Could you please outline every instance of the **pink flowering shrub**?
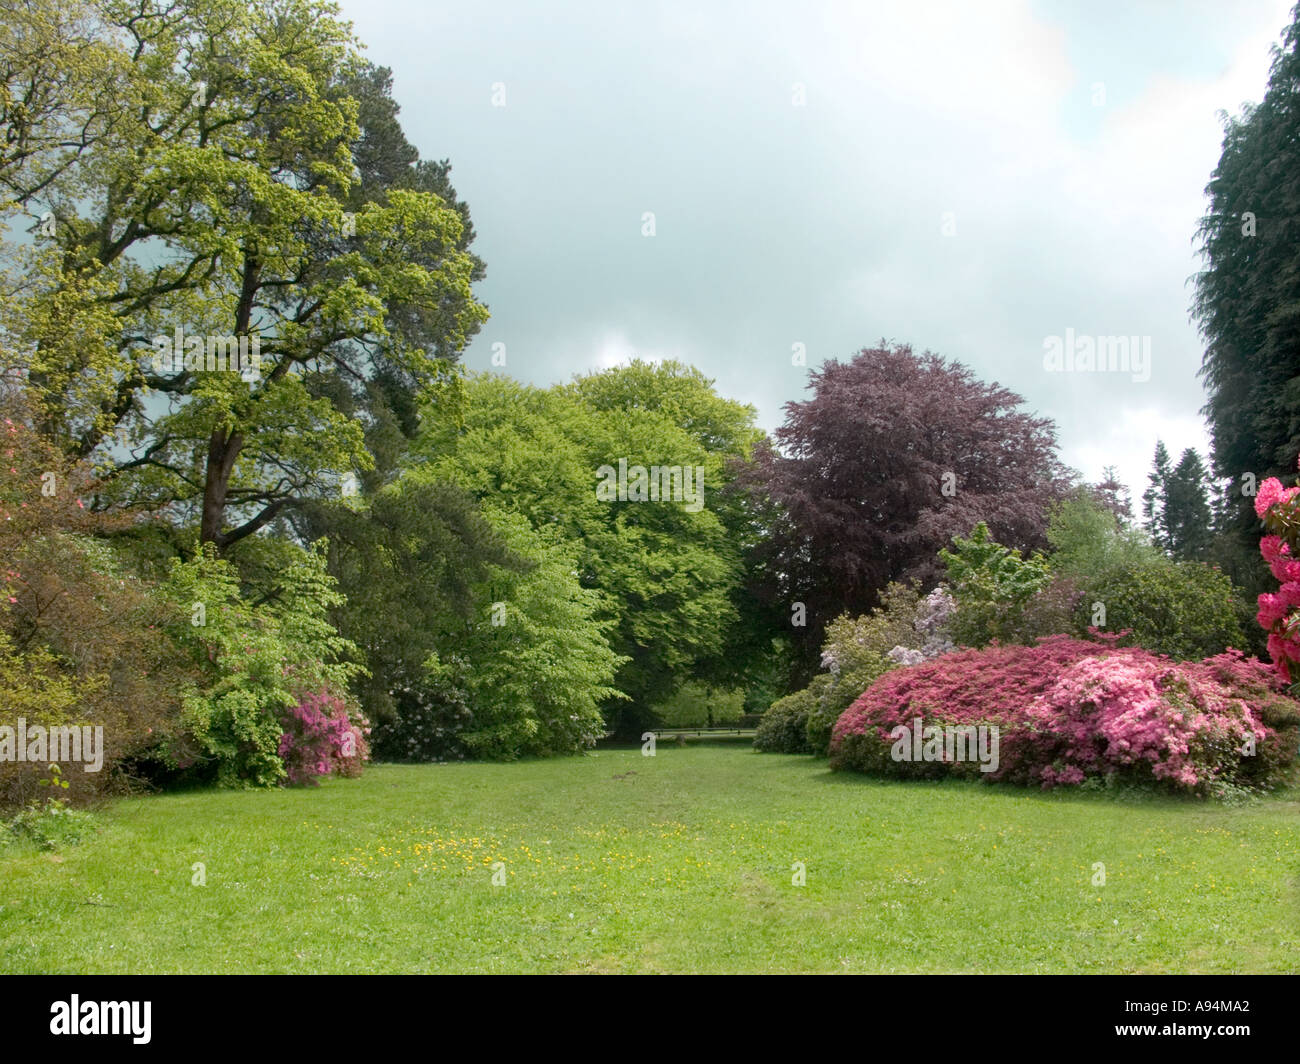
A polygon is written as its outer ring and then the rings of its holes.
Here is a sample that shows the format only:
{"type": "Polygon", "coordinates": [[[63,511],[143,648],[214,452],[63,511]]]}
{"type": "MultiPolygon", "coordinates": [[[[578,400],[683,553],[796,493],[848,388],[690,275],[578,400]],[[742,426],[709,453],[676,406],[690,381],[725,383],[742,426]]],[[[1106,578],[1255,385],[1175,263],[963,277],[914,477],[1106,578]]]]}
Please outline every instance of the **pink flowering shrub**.
{"type": "MultiPolygon", "coordinates": [[[[1241,690],[1215,676],[1214,666],[1199,662],[1195,669],[1141,652],[1132,656],[1085,658],[1066,669],[1024,713],[1031,733],[1027,746],[1035,753],[1033,763],[1044,786],[1112,775],[1164,782],[1177,788],[1205,792],[1221,781],[1240,786],[1259,782],[1250,768],[1257,763],[1262,743],[1275,740],[1277,734],[1263,724],[1261,702],[1246,701],[1241,690]]],[[[1245,665],[1247,661],[1234,651],[1220,656],[1245,665]]]]}
{"type": "Polygon", "coordinates": [[[327,690],[300,694],[296,704],[285,712],[282,723],[284,730],[280,738],[278,753],[284,764],[288,785],[318,785],[319,777],[335,774],[343,776],[359,776],[364,762],[370,758],[367,737],[370,729],[364,718],[354,723],[343,699],[327,690]]]}
{"type": "Polygon", "coordinates": [[[1285,681],[1294,682],[1293,665],[1300,661],[1300,560],[1297,548],[1300,543],[1300,504],[1296,497],[1300,487],[1284,488],[1276,478],[1268,478],[1261,484],[1255,500],[1255,511],[1264,523],[1267,532],[1260,541],[1261,554],[1280,585],[1278,592],[1261,594],[1258,599],[1257,622],[1268,632],[1267,647],[1275,668],[1285,681]]]}
{"type": "Polygon", "coordinates": [[[910,726],[915,716],[928,724],[997,724],[1000,729],[1000,766],[996,778],[1013,777],[1012,766],[1018,762],[1017,747],[1023,744],[1023,736],[1010,727],[1016,720],[1017,712],[1049,689],[1056,676],[1075,661],[1105,652],[1109,644],[1056,636],[1031,647],[1012,645],[960,650],[925,662],[885,673],[840,715],[832,731],[830,750],[831,767],[914,776],[935,776],[964,767],[922,762],[896,762],[891,759],[889,732],[898,725],[910,726]]]}
{"type": "Polygon", "coordinates": [[[830,767],[908,776],[966,775],[1052,787],[1096,778],[1151,783],[1206,795],[1228,787],[1266,788],[1280,781],[1296,754],[1300,714],[1266,666],[1232,651],[1201,662],[1176,662],[1136,647],[1117,647],[1114,637],[1088,641],[1057,635],[1030,647],[1012,645],[962,651],[885,674],[842,714],[832,731],[830,767]],[[976,761],[894,761],[892,729],[911,725],[916,717],[926,726],[996,725],[1000,738],[997,770],[982,774],[976,761]]]}

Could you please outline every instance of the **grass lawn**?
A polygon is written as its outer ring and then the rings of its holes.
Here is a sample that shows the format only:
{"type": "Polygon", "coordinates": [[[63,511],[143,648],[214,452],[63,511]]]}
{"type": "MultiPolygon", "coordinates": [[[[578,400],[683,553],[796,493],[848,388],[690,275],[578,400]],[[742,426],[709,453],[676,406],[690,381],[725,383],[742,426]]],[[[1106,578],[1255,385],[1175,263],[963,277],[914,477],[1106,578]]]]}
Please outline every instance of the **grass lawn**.
{"type": "Polygon", "coordinates": [[[1036,792],[961,782],[895,782],[832,774],[813,758],[758,754],[736,744],[600,752],[584,758],[519,763],[372,767],[361,780],[334,780],[315,790],[179,793],[122,800],[101,815],[98,835],[55,855],[12,846],[0,852],[0,971],[9,972],[1300,972],[1300,795],[1229,808],[1182,800],[1036,792]],[[195,861],[206,867],[206,886],[191,885],[195,861]],[[792,885],[794,862],[806,867],[806,886],[792,885]],[[1105,863],[1106,884],[1093,887],[1094,862],[1105,863]],[[493,863],[503,862],[506,886],[493,886],[493,863]]]}

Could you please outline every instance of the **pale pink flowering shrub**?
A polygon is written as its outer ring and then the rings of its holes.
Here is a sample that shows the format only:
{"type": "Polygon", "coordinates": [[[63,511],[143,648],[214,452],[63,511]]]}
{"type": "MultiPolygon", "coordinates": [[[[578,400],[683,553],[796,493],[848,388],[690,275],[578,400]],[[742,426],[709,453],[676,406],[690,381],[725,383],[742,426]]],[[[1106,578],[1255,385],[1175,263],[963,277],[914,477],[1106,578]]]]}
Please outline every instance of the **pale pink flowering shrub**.
{"type": "Polygon", "coordinates": [[[899,645],[891,649],[887,656],[890,660],[900,665],[907,666],[919,664],[926,660],[926,656],[922,650],[912,649],[899,645]]]}
{"type": "Polygon", "coordinates": [[[933,589],[919,605],[914,623],[915,630],[924,638],[921,648],[922,660],[929,660],[954,650],[955,645],[951,637],[951,627],[957,611],[957,602],[946,587],[940,586],[933,589]]]}
{"type": "Polygon", "coordinates": [[[917,604],[912,626],[920,638],[922,646],[918,649],[902,644],[895,645],[887,654],[888,659],[903,666],[918,664],[954,650],[955,645],[951,637],[951,626],[956,613],[956,601],[946,587],[938,586],[917,604]]]}
{"type": "Polygon", "coordinates": [[[1217,679],[1212,668],[1186,669],[1183,664],[1145,654],[1084,659],[1067,668],[1049,689],[1028,707],[1025,715],[1039,763],[1038,774],[1044,785],[1082,782],[1086,777],[1113,776],[1166,782],[1177,788],[1204,792],[1220,781],[1240,786],[1255,782],[1247,767],[1274,733],[1261,720],[1262,707],[1241,697],[1244,692],[1217,679]]]}

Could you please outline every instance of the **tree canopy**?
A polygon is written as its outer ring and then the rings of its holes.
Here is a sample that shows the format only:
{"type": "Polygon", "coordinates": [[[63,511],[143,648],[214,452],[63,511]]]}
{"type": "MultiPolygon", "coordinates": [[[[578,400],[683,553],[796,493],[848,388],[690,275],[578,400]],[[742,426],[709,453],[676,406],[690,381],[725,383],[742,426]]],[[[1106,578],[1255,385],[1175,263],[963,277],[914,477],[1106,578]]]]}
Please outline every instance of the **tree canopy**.
{"type": "Polygon", "coordinates": [[[710,678],[722,671],[719,660],[740,617],[735,603],[741,588],[740,505],[724,489],[733,476],[728,462],[746,457],[759,434],[752,426],[753,409],[716,396],[710,381],[695,369],[671,361],[655,365],[635,360],[629,365],[586,375],[568,384],[542,390],[492,375],[471,376],[466,387],[467,410],[460,424],[431,407],[424,431],[413,448],[407,477],[455,482],[490,510],[520,514],[536,530],[549,529],[574,544],[582,585],[599,593],[604,615],[612,620],[611,647],[624,660],[614,685],[629,698],[609,705],[616,729],[631,736],[652,718],[652,706],[666,700],[685,677],[710,678]],[[600,498],[601,469],[625,467],[701,469],[699,507],[685,499],[600,498]]]}
{"type": "Polygon", "coordinates": [[[1205,191],[1210,202],[1197,232],[1205,267],[1196,275],[1194,310],[1205,344],[1201,370],[1207,392],[1206,413],[1212,441],[1212,469],[1227,490],[1223,515],[1244,572],[1260,582],[1263,572],[1254,548],[1253,486],[1268,476],[1293,473],[1300,448],[1300,245],[1300,11],[1299,7],[1274,55],[1267,89],[1262,100],[1226,120],[1222,153],[1205,191]]]}
{"type": "MultiPolygon", "coordinates": [[[[36,242],[8,250],[24,269],[8,283],[14,298],[6,324],[46,430],[72,453],[99,457],[115,496],[192,515],[202,540],[223,548],[255,532],[298,501],[337,491],[341,476],[373,466],[362,423],[342,399],[343,392],[386,397],[386,410],[426,399],[453,380],[452,363],[487,315],[470,290],[483,264],[468,252],[468,214],[449,187],[446,164],[422,165],[399,131],[387,72],[367,65],[335,5],[314,0],[193,0],[129,5],[106,1],[81,8],[73,40],[87,43],[86,56],[61,73],[60,57],[25,48],[0,89],[12,145],[0,163],[0,183],[10,208],[34,219],[36,242]],[[261,353],[253,372],[230,372],[216,359],[236,341],[261,353]]],[[[57,5],[33,3],[10,31],[21,42],[64,34],[57,5]]]]}
{"type": "Polygon", "coordinates": [[[760,511],[767,507],[767,538],[757,546],[756,575],[775,614],[784,614],[807,672],[816,659],[826,624],[842,612],[867,613],[889,582],[914,578],[928,583],[938,574],[938,550],[984,521],[998,542],[1021,550],[1045,546],[1046,508],[1066,490],[1070,477],[1057,458],[1055,428],[1049,420],[1023,411],[1021,397],[1000,386],[979,381],[967,367],[930,353],[917,354],[908,346],[883,343],[844,362],[831,360],[810,375],[811,399],[787,404],[785,422],[775,433],[775,445],[761,446],[745,479],[760,511]],[[791,624],[800,602],[806,609],[806,625],[791,624]]]}

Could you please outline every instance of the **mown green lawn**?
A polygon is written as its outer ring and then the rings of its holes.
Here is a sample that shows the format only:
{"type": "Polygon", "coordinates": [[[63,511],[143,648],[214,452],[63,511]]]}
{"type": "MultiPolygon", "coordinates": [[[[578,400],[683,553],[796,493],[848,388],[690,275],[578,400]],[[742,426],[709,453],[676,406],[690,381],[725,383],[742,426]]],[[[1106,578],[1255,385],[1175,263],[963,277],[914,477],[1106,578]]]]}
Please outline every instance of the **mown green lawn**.
{"type": "Polygon", "coordinates": [[[832,774],[821,761],[704,745],[661,748],[653,759],[632,750],[547,762],[372,767],[361,780],[334,780],[315,790],[183,793],[122,800],[101,815],[98,835],[56,854],[0,849],[0,971],[12,972],[1300,972],[1300,803],[1295,795],[1232,808],[1184,801],[1036,792],[961,782],[903,783],[832,774]],[[191,885],[196,861],[205,865],[206,886],[191,885]],[[1105,863],[1106,885],[1092,886],[1096,861],[1105,863]],[[792,885],[796,861],[806,867],[806,886],[792,885]],[[495,862],[502,862],[506,886],[493,886],[495,862]]]}

